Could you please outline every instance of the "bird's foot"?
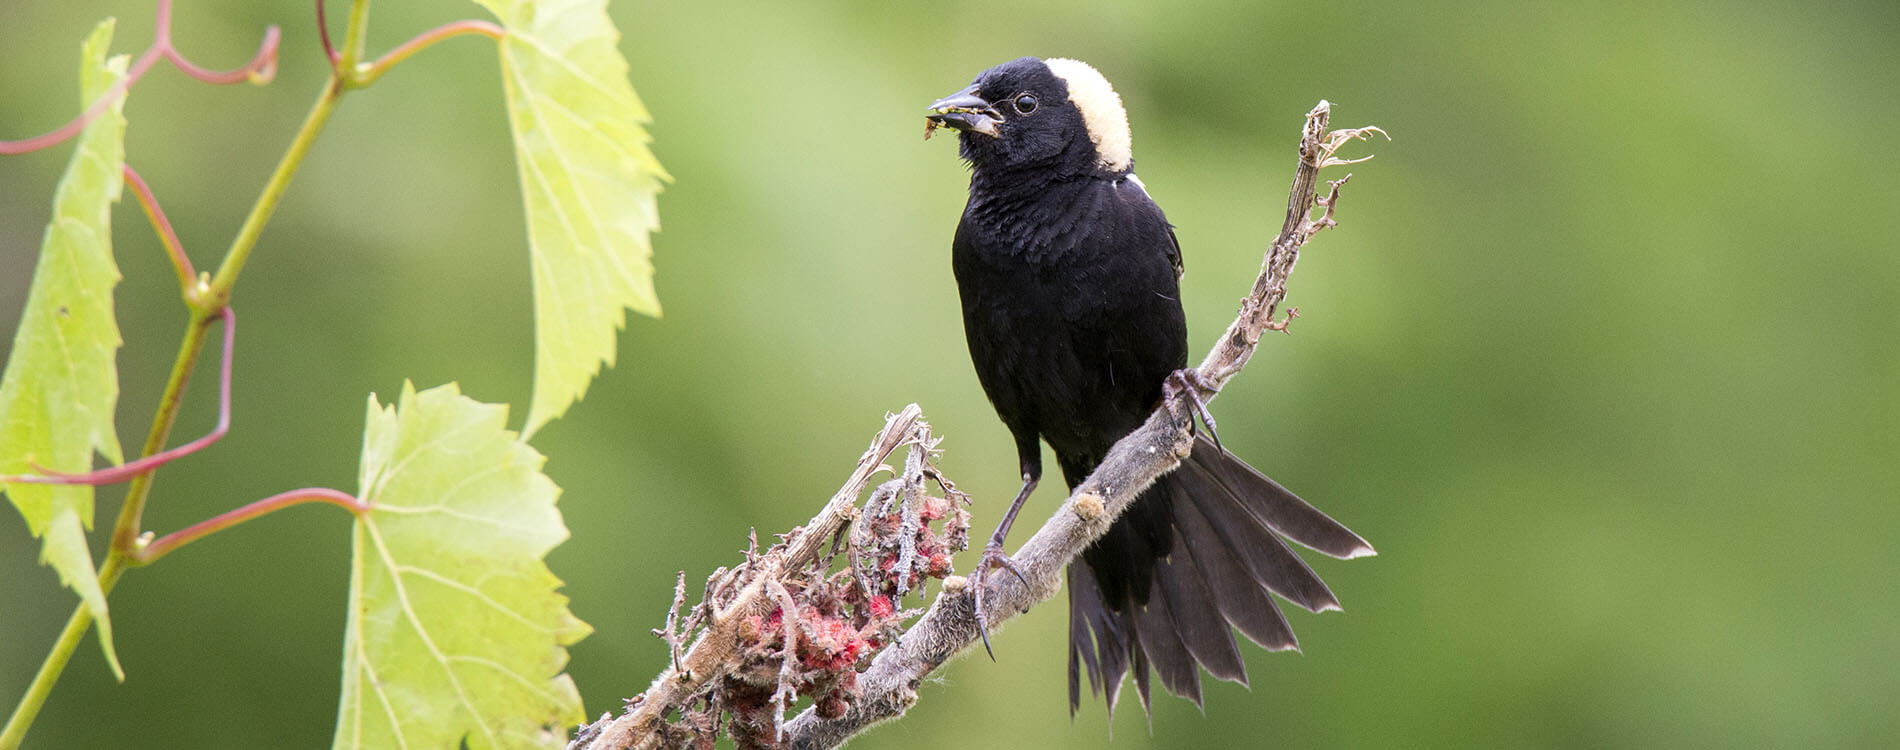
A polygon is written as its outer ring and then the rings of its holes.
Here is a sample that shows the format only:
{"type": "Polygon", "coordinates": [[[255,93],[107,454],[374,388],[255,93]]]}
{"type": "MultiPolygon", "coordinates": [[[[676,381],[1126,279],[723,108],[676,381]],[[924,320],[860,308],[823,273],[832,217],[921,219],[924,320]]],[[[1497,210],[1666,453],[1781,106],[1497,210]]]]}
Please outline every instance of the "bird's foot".
{"type": "Polygon", "coordinates": [[[1172,415],[1178,420],[1184,416],[1180,411],[1179,402],[1184,395],[1194,412],[1206,426],[1208,434],[1218,449],[1225,453],[1225,449],[1218,435],[1216,422],[1206,404],[1207,398],[1218,392],[1218,388],[1209,383],[1196,369],[1188,368],[1175,371],[1168,376],[1163,385],[1163,398],[1172,415]]]}
{"type": "Polygon", "coordinates": [[[990,572],[999,568],[1009,570],[1026,588],[1030,585],[1023,573],[1004,551],[1000,541],[992,540],[985,548],[970,580],[974,598],[974,614],[981,639],[990,658],[994,661],[994,654],[987,637],[989,614],[985,593],[987,581],[990,572]]]}

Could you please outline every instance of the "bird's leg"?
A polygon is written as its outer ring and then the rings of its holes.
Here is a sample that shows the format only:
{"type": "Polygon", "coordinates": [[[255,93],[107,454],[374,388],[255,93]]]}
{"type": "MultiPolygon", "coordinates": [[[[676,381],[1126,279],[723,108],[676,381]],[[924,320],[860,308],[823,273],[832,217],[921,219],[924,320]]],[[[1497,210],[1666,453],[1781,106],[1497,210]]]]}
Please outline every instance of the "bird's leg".
{"type": "Polygon", "coordinates": [[[987,652],[993,660],[994,655],[987,637],[988,612],[986,608],[985,585],[989,571],[998,568],[1008,569],[1028,588],[1029,584],[1023,573],[1005,553],[1003,545],[1009,531],[1021,509],[1039,481],[1040,467],[1024,463],[1023,485],[997,528],[986,545],[976,568],[971,577],[971,584],[974,596],[974,611],[980,636],[987,652]]]}
{"type": "Polygon", "coordinates": [[[1172,372],[1163,382],[1163,400],[1172,415],[1178,420],[1183,416],[1179,411],[1178,400],[1184,394],[1196,413],[1206,426],[1209,435],[1220,452],[1226,453],[1218,435],[1216,423],[1206,404],[1203,394],[1213,395],[1219,390],[1206,381],[1196,369],[1187,368],[1172,372]]]}

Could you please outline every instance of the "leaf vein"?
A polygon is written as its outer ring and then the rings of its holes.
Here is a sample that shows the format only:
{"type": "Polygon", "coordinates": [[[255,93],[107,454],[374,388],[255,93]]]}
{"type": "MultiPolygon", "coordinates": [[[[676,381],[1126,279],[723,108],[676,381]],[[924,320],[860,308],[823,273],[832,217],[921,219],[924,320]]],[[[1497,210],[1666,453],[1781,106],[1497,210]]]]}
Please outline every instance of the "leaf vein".
{"type": "Polygon", "coordinates": [[[418,637],[441,667],[456,695],[458,701],[491,744],[496,740],[484,716],[476,707],[459,678],[450,666],[445,655],[439,648],[414,607],[400,576],[394,573],[399,567],[374,523],[366,521],[365,526],[377,549],[378,555],[386,567],[392,571],[390,579],[402,612],[416,632],[418,637]]]}

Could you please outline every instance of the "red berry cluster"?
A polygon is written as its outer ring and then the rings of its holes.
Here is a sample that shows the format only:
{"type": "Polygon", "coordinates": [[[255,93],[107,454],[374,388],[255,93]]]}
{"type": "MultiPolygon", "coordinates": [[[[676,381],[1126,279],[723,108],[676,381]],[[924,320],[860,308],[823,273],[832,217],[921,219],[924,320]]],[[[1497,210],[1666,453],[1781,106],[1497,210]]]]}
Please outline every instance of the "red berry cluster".
{"type": "Polygon", "coordinates": [[[968,546],[969,513],[964,506],[968,500],[952,487],[946,487],[946,497],[925,495],[919,486],[914,493],[895,492],[883,503],[879,503],[881,493],[875,493],[853,531],[853,543],[861,575],[870,583],[875,593],[897,601],[908,593],[919,590],[926,579],[942,579],[952,572],[951,556],[968,546]],[[943,521],[941,531],[932,528],[931,522],[943,521]]]}
{"type": "Polygon", "coordinates": [[[809,696],[818,715],[829,718],[841,717],[858,697],[857,676],[877,651],[901,634],[903,621],[918,612],[901,609],[903,595],[920,591],[927,579],[940,579],[952,573],[951,556],[967,546],[969,519],[965,497],[940,479],[945,498],[923,493],[923,476],[889,481],[874,492],[850,532],[849,564],[833,573],[827,560],[802,576],[787,576],[773,597],[781,603],[764,615],[749,615],[739,626],[741,665],[720,682],[712,702],[728,712],[727,730],[740,747],[775,747],[779,741],[777,728],[792,699],[809,696]]]}
{"type": "Polygon", "coordinates": [[[806,586],[786,585],[784,591],[793,608],[789,624],[784,603],[764,615],[749,615],[739,626],[741,666],[720,683],[718,700],[730,714],[728,730],[741,747],[775,747],[780,712],[799,696],[811,697],[819,714],[831,719],[844,714],[856,696],[857,671],[902,627],[898,610],[887,596],[868,596],[851,571],[841,571],[806,586]]]}
{"type": "MultiPolygon", "coordinates": [[[[781,746],[783,725],[799,700],[810,699],[813,712],[824,718],[842,717],[859,700],[858,675],[879,651],[902,635],[904,622],[922,611],[902,609],[905,595],[921,592],[928,579],[942,579],[952,572],[951,557],[968,546],[969,500],[931,464],[935,446],[922,425],[903,474],[876,487],[846,532],[830,539],[830,554],[791,569],[776,569],[769,561],[784,561],[797,529],[761,556],[754,547],[741,569],[717,571],[708,584],[706,600],[687,621],[685,632],[695,633],[700,612],[715,612],[735,601],[742,589],[763,597],[771,609],[744,615],[736,622],[733,649],[719,661],[733,666],[660,722],[661,746],[713,749],[721,723],[739,748],[769,748],[781,746]],[[934,482],[941,496],[925,492],[928,482],[934,482]]],[[[673,634],[670,620],[665,637],[673,644],[686,636],[673,634]]]]}

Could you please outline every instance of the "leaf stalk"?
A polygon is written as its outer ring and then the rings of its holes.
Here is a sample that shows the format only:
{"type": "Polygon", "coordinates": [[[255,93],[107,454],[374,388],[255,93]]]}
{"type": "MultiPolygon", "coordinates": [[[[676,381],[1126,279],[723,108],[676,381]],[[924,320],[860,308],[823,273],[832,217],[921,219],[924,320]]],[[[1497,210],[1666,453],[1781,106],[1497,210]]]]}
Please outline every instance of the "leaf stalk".
{"type": "Polygon", "coordinates": [[[371,509],[369,503],[341,491],[327,488],[305,488],[281,493],[232,510],[142,545],[131,557],[132,564],[139,566],[147,565],[177,549],[211,534],[289,507],[306,503],[319,502],[333,504],[359,515],[371,509]]]}

